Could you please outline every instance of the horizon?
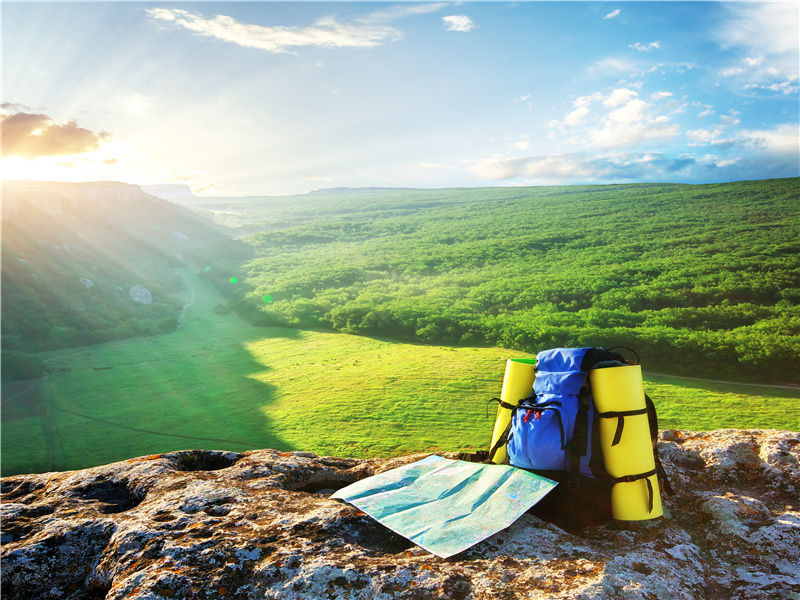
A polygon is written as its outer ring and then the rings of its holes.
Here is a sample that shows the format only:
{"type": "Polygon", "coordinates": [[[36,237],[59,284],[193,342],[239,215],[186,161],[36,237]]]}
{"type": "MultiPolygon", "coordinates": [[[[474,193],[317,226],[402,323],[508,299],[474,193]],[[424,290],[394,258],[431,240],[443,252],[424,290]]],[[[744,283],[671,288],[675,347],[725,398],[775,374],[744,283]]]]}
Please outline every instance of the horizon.
{"type": "Polygon", "coordinates": [[[449,191],[461,189],[467,190],[484,189],[488,190],[499,189],[507,189],[580,187],[604,187],[641,185],[654,186],[673,185],[696,186],[757,182],[787,179],[798,179],[800,176],[776,177],[761,179],[737,179],[729,181],[688,183],[675,181],[657,181],[590,183],[542,184],[520,185],[488,185],[426,187],[412,186],[392,187],[370,186],[361,187],[341,186],[326,188],[317,188],[301,192],[282,194],[256,193],[233,195],[217,194],[199,195],[193,193],[188,185],[172,183],[162,184],[142,184],[130,182],[110,180],[78,181],[50,180],[13,180],[3,179],[2,184],[59,184],[73,185],[114,184],[129,185],[140,188],[146,194],[170,201],[185,198],[210,199],[223,198],[231,199],[242,198],[277,198],[310,195],[320,193],[379,191],[449,191]],[[185,188],[192,195],[175,197],[159,196],[146,188],[166,187],[185,188]]]}
{"type": "Polygon", "coordinates": [[[319,3],[7,3],[2,3],[3,47],[3,170],[19,179],[73,182],[116,181],[143,186],[188,185],[195,196],[286,196],[339,188],[402,188],[431,189],[646,183],[699,184],[800,177],[798,64],[800,7],[795,3],[650,2],[406,3],[327,2],[319,3]]]}

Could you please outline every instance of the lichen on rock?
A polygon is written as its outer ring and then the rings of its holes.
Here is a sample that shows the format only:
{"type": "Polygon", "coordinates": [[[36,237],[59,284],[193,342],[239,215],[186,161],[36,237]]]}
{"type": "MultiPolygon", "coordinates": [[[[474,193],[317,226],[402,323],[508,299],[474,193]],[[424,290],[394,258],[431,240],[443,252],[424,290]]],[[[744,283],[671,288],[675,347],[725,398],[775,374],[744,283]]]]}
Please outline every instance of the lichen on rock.
{"type": "Polygon", "coordinates": [[[531,514],[450,560],[432,556],[349,505],[329,498],[331,492],[362,478],[420,459],[425,455],[366,460],[320,457],[310,453],[263,450],[242,453],[198,450],[154,455],[73,472],[13,476],[2,479],[2,590],[4,599],[61,598],[70,600],[175,599],[459,599],[712,599],[797,598],[800,590],[800,516],[796,486],[800,461],[800,435],[791,432],[726,430],[708,433],[662,430],[658,449],[677,495],[664,497],[665,516],[652,522],[614,522],[572,534],[531,514]]]}

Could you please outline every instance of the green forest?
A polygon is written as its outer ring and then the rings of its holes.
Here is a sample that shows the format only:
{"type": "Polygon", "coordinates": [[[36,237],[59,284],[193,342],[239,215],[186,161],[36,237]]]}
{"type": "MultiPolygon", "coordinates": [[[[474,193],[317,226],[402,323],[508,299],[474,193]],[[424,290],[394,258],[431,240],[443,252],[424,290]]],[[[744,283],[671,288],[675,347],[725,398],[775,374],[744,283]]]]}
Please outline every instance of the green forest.
{"type": "Polygon", "coordinates": [[[251,249],[252,257],[240,265],[230,260],[213,261],[207,274],[227,295],[232,306],[253,324],[339,331],[402,341],[452,345],[494,345],[530,352],[557,346],[628,346],[635,349],[648,369],[677,374],[777,382],[800,382],[800,345],[800,178],[701,185],[665,184],[427,190],[340,190],[283,198],[202,199],[193,203],[196,209],[228,227],[251,249]]]}

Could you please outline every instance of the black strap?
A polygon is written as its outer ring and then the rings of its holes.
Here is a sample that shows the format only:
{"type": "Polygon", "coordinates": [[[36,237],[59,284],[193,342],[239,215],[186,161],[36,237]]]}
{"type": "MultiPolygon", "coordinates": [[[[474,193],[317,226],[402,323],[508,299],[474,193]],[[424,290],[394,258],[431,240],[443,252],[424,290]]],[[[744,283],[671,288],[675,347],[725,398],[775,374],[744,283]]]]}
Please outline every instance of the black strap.
{"type": "Polygon", "coordinates": [[[511,410],[515,410],[516,406],[505,402],[499,398],[494,398],[490,399],[487,403],[486,407],[485,416],[488,417],[488,411],[489,405],[493,402],[497,402],[500,407],[511,410]]]}
{"type": "Polygon", "coordinates": [[[630,475],[615,478],[611,479],[614,484],[626,482],[634,482],[644,478],[646,481],[648,492],[648,513],[653,511],[654,501],[654,490],[649,478],[654,475],[657,475],[657,469],[654,469],[645,473],[630,475]]]}
{"type": "Polygon", "coordinates": [[[611,445],[612,447],[616,445],[621,441],[621,437],[624,427],[624,417],[645,414],[648,412],[647,407],[641,409],[625,411],[612,411],[597,413],[597,416],[601,418],[618,418],[615,434],[611,445]]]}
{"type": "Polygon", "coordinates": [[[569,457],[569,466],[570,476],[568,482],[569,486],[573,488],[579,487],[580,461],[582,457],[586,455],[588,436],[588,430],[589,426],[588,419],[589,408],[592,401],[589,392],[588,385],[584,384],[581,389],[578,395],[579,402],[573,430],[573,436],[567,445],[569,457]]]}
{"type": "Polygon", "coordinates": [[[512,418],[504,431],[500,436],[495,443],[490,449],[488,457],[485,462],[488,464],[493,462],[494,457],[499,449],[507,443],[509,434],[512,427],[513,420],[512,418]]]}
{"type": "Polygon", "coordinates": [[[659,457],[657,448],[658,426],[658,422],[657,415],[653,401],[646,393],[645,395],[646,406],[648,410],[648,416],[651,432],[651,437],[656,468],[658,472],[658,477],[662,488],[670,495],[674,495],[674,491],[667,477],[664,469],[659,457]]]}
{"type": "Polygon", "coordinates": [[[631,364],[637,364],[635,365],[641,364],[640,358],[637,352],[631,348],[626,346],[616,346],[607,349],[608,351],[612,351],[618,349],[623,349],[627,350],[633,354],[636,358],[636,362],[631,364]]]}

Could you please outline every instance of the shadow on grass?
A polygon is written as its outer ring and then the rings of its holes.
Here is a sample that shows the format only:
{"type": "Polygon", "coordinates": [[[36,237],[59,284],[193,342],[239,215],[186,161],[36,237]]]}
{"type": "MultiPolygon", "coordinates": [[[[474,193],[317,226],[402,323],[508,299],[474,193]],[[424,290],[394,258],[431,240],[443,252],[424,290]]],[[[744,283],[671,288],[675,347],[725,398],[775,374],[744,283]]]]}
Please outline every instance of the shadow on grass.
{"type": "Polygon", "coordinates": [[[47,452],[30,453],[30,426],[15,428],[13,422],[3,423],[3,475],[84,468],[145,455],[181,450],[202,449],[241,451],[264,448],[293,450],[261,410],[277,398],[276,387],[256,380],[250,376],[270,369],[253,358],[245,348],[248,342],[271,337],[301,338],[303,334],[297,330],[253,327],[242,323],[233,315],[207,317],[216,298],[211,295],[197,310],[201,316],[181,333],[132,339],[94,346],[61,350],[51,356],[52,375],[44,384],[44,409],[40,418],[47,452]],[[97,370],[98,365],[111,368],[97,370]]]}

